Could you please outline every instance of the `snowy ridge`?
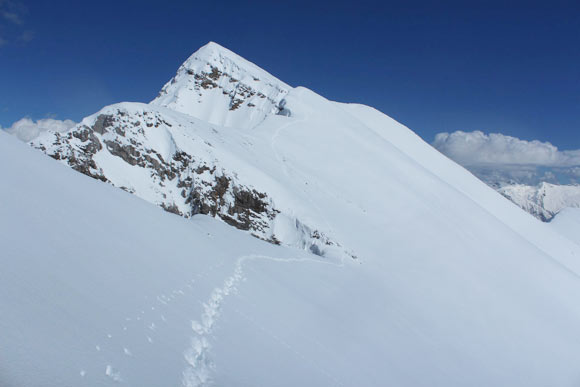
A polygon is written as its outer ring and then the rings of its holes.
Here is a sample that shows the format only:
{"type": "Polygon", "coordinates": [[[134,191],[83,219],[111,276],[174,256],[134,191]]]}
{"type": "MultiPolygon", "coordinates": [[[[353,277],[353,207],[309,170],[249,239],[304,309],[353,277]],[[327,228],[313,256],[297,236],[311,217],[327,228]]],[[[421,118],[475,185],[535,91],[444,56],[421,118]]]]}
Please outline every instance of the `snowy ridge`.
{"type": "Polygon", "coordinates": [[[558,185],[544,182],[536,186],[532,186],[520,184],[506,185],[498,188],[498,192],[532,215],[543,221],[549,221],[563,209],[569,207],[576,208],[580,208],[580,186],[576,185],[558,185]]]}
{"type": "Polygon", "coordinates": [[[279,104],[291,88],[265,71],[229,50],[211,42],[201,48],[185,61],[178,70],[176,76],[169,81],[162,89],[158,96],[150,104],[162,106],[190,115],[216,125],[241,128],[252,128],[263,120],[268,115],[277,113],[284,108],[279,104]]]}

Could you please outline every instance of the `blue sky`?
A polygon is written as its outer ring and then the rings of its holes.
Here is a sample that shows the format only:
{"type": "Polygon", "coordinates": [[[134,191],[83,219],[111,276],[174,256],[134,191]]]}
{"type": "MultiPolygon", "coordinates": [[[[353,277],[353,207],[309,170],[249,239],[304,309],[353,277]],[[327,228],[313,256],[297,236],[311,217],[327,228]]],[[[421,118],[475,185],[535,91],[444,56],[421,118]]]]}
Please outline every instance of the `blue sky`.
{"type": "Polygon", "coordinates": [[[191,53],[210,40],[220,43],[294,86],[305,86],[333,100],[364,103],[377,108],[408,126],[431,143],[437,132],[469,131],[498,132],[528,140],[550,141],[561,149],[580,149],[580,6],[578,2],[533,4],[528,2],[506,4],[489,2],[309,2],[117,1],[84,2],[0,0],[0,125],[5,127],[25,116],[35,119],[50,117],[78,120],[108,104],[123,101],[150,101],[191,53]]]}

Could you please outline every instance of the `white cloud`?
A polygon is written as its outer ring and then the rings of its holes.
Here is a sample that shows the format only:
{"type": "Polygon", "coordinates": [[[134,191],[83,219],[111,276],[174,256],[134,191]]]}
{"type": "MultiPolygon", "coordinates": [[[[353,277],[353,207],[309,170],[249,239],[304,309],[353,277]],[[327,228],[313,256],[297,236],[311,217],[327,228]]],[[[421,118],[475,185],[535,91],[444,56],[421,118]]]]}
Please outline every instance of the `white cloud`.
{"type": "Polygon", "coordinates": [[[16,136],[21,140],[27,142],[32,140],[40,135],[40,133],[47,131],[63,132],[67,131],[77,124],[71,120],[59,120],[50,118],[34,121],[29,118],[22,118],[14,123],[8,128],[4,128],[7,132],[16,136]]]}
{"type": "Polygon", "coordinates": [[[571,168],[567,171],[569,175],[580,178],[580,165],[579,167],[575,167],[571,168]]]}
{"type": "Polygon", "coordinates": [[[457,131],[453,133],[438,133],[432,145],[448,157],[465,166],[485,166],[526,165],[556,167],[568,167],[580,165],[580,150],[562,151],[548,142],[541,142],[536,140],[528,141],[497,133],[493,133],[488,135],[480,131],[469,132],[457,131]]]}

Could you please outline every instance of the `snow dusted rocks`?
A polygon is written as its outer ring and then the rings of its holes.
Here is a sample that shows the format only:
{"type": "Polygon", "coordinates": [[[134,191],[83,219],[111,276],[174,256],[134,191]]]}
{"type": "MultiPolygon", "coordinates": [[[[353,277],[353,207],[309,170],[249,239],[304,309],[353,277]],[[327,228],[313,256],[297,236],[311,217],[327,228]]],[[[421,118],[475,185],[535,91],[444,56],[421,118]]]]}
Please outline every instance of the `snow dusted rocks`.
{"type": "Polygon", "coordinates": [[[267,239],[276,240],[268,234],[267,230],[276,213],[270,200],[265,194],[239,182],[237,178],[220,167],[219,160],[212,158],[212,144],[200,138],[189,137],[198,149],[185,151],[176,143],[173,134],[196,122],[179,122],[179,115],[169,116],[149,105],[126,103],[108,107],[88,118],[72,130],[64,134],[49,132],[31,143],[55,159],[63,161],[75,169],[97,179],[105,181],[156,204],[170,212],[187,217],[200,213],[215,216],[238,228],[251,231],[254,235],[267,239]]]}
{"type": "MultiPolygon", "coordinates": [[[[33,146],[80,172],[118,187],[157,205],[169,212],[186,217],[201,214],[212,215],[239,229],[248,231],[255,236],[273,243],[291,245],[323,256],[329,248],[341,250],[339,243],[326,236],[325,232],[308,225],[290,213],[282,214],[268,189],[273,184],[266,182],[272,178],[262,176],[256,179],[238,177],[246,170],[256,168],[238,159],[252,153],[254,149],[246,149],[251,140],[239,127],[227,128],[213,125],[186,114],[154,104],[130,103],[121,103],[106,107],[97,113],[86,118],[79,124],[66,133],[47,131],[31,142],[33,146]],[[240,156],[240,144],[246,147],[240,156]]],[[[275,115],[279,111],[274,106],[271,113],[275,115]]],[[[343,253],[354,258],[353,252],[343,253]]],[[[230,110],[222,112],[227,116],[230,110]]]]}

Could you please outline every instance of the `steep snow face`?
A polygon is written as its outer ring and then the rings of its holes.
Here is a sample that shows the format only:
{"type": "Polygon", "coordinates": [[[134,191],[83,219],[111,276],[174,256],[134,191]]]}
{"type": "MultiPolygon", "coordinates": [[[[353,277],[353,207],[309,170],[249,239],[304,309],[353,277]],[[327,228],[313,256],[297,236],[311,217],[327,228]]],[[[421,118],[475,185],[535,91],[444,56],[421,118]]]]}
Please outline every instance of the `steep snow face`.
{"type": "Polygon", "coordinates": [[[155,105],[162,106],[184,113],[216,125],[241,128],[251,128],[258,124],[269,114],[286,113],[282,102],[291,87],[229,50],[211,42],[196,52],[182,64],[177,73],[163,88],[158,96],[151,103],[155,105]]]}
{"type": "Polygon", "coordinates": [[[536,186],[531,186],[519,184],[502,186],[498,190],[501,194],[526,211],[543,221],[548,221],[564,208],[569,207],[576,208],[580,207],[580,186],[576,185],[557,185],[544,182],[536,186]]]}
{"type": "MultiPolygon", "coordinates": [[[[443,155],[410,130],[377,110],[367,106],[355,104],[336,104],[341,108],[353,116],[382,139],[390,143],[407,158],[417,163],[419,171],[417,177],[424,173],[434,177],[453,191],[460,194],[490,215],[496,218],[511,230],[533,244],[542,251],[572,269],[575,273],[580,273],[580,265],[577,248],[566,239],[562,237],[547,224],[535,221],[531,216],[503,197],[468,171],[443,155]]],[[[403,170],[395,166],[391,173],[398,175],[405,174],[403,170]]],[[[413,218],[402,213],[400,220],[404,223],[413,218]]],[[[430,205],[436,205],[430,198],[423,204],[430,205]]],[[[450,195],[445,201],[454,201],[450,195]]],[[[455,208],[449,212],[456,212],[457,207],[450,205],[455,208]]],[[[418,215],[418,220],[424,215],[418,215]]],[[[424,190],[431,190],[428,186],[424,190]]],[[[410,199],[400,198],[404,201],[410,199]]],[[[466,212],[467,218],[471,216],[466,212]]],[[[466,218],[467,223],[471,222],[466,218]]],[[[494,245],[492,241],[490,246],[494,245]]]]}

